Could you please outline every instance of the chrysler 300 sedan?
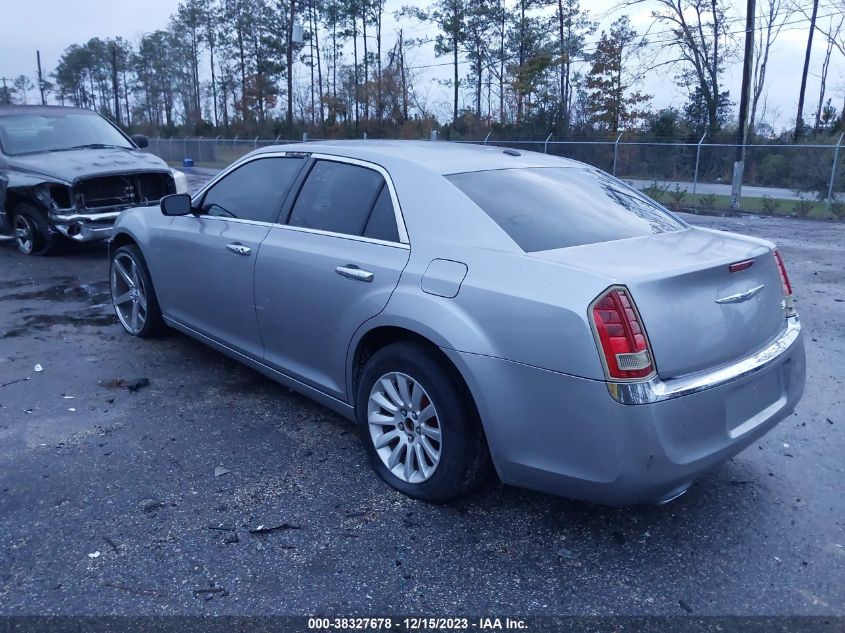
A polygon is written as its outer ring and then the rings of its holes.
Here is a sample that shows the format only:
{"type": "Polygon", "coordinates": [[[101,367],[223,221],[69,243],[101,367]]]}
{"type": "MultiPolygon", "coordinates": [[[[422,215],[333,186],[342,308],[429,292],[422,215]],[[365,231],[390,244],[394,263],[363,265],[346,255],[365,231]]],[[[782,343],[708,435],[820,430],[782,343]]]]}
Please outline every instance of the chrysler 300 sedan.
{"type": "Polygon", "coordinates": [[[193,336],[356,422],[376,473],[391,486],[415,498],[439,503],[469,492],[493,469],[504,483],[610,504],[665,502],[683,493],[698,476],[736,454],[791,413],[803,392],[805,365],[801,328],[783,260],[770,242],[691,226],[624,183],[587,165],[542,154],[445,143],[362,141],[269,147],[252,153],[228,168],[194,196],[176,194],[163,199],[159,207],[134,208],[119,217],[110,245],[112,296],[118,318],[128,334],[147,338],[169,327],[193,336]]]}

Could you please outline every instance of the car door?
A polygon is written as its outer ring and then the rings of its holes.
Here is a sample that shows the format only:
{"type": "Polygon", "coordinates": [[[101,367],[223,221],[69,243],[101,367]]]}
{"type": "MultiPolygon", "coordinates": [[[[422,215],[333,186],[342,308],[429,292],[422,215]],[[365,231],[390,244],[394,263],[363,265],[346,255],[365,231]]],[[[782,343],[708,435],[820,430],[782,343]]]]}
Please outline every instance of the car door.
{"type": "Polygon", "coordinates": [[[254,269],[259,246],[277,219],[284,200],[294,180],[306,161],[301,157],[261,156],[240,164],[212,184],[193,202],[200,212],[191,215],[175,217],[162,235],[160,252],[164,263],[155,282],[163,311],[166,316],[216,340],[258,358],[263,354],[263,348],[256,318],[253,285],[254,269]]]}
{"type": "Polygon", "coordinates": [[[349,342],[360,325],[383,310],[408,260],[410,251],[395,192],[386,172],[379,167],[353,160],[320,157],[313,161],[284,224],[273,227],[262,244],[256,265],[255,286],[258,320],[265,346],[265,362],[338,398],[346,399],[345,367],[349,342]]]}

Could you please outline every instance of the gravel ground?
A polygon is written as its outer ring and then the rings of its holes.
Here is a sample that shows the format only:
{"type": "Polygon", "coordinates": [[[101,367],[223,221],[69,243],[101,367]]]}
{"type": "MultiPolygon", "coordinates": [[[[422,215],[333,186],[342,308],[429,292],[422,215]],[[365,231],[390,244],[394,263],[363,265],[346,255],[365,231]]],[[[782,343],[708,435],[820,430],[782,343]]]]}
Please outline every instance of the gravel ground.
{"type": "MultiPolygon", "coordinates": [[[[690,218],[692,222],[769,238],[782,245],[807,333],[808,383],[799,409],[763,439],[695,485],[686,496],[664,507],[606,508],[493,484],[465,502],[443,507],[423,506],[390,490],[371,473],[353,427],[330,412],[178,333],[156,341],[137,341],[123,334],[109,308],[105,247],[70,248],[50,258],[23,258],[7,242],[0,250],[0,614],[213,614],[412,613],[442,616],[460,614],[845,614],[845,538],[843,368],[845,345],[845,224],[778,219],[690,218]],[[260,535],[248,531],[262,525],[280,528],[260,535]],[[218,465],[231,472],[214,477],[218,465]]],[[[208,173],[196,170],[194,184],[208,173]]]]}

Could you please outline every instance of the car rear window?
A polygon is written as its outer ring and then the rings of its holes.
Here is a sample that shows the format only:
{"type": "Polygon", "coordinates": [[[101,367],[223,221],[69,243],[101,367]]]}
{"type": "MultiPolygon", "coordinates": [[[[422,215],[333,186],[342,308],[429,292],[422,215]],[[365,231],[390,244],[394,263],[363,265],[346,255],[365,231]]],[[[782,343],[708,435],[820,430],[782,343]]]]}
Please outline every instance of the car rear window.
{"type": "Polygon", "coordinates": [[[451,174],[446,177],[488,215],[527,253],[615,240],[684,229],[687,225],[645,196],[601,171],[585,168],[519,168],[451,174]]]}

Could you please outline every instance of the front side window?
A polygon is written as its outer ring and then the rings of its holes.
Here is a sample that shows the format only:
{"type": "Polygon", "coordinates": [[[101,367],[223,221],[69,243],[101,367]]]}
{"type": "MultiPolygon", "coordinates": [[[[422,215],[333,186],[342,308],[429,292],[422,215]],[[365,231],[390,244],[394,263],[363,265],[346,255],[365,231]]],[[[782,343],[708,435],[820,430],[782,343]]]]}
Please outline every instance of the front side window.
{"type": "Polygon", "coordinates": [[[202,210],[204,214],[217,217],[234,218],[265,222],[276,222],[283,202],[294,180],[305,162],[305,158],[285,157],[270,157],[250,161],[232,171],[211,187],[204,196],[202,202],[202,210]]]}
{"type": "Polygon", "coordinates": [[[364,235],[371,237],[398,241],[398,235],[393,207],[385,181],[380,173],[372,169],[340,162],[321,160],[315,164],[304,183],[291,212],[288,225],[358,236],[364,235]]]}
{"type": "Polygon", "coordinates": [[[549,250],[680,230],[688,227],[684,222],[640,193],[598,169],[574,168],[518,168],[453,174],[446,177],[488,215],[526,252],[549,250]]]}

